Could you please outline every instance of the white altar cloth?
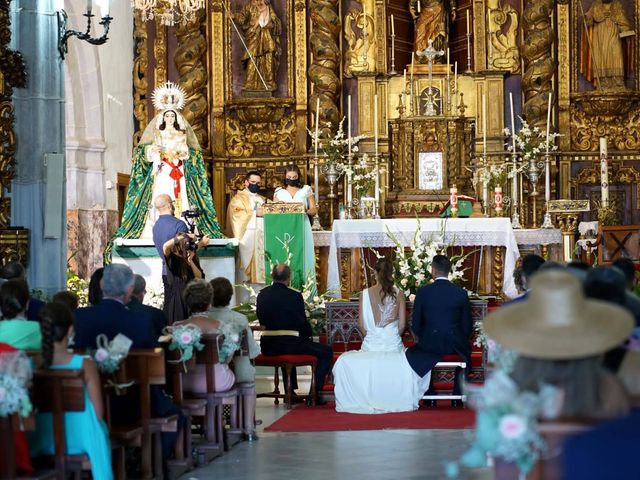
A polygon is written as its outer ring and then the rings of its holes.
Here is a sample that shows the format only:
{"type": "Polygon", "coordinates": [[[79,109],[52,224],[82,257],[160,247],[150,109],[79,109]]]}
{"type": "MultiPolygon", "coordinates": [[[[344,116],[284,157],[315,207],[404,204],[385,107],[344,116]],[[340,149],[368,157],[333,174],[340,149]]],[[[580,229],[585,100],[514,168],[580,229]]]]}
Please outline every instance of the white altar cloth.
{"type": "Polygon", "coordinates": [[[517,241],[509,218],[455,218],[451,219],[425,218],[423,219],[384,219],[362,220],[335,220],[333,224],[328,261],[327,290],[335,292],[335,296],[340,296],[341,289],[338,254],[338,249],[342,248],[395,247],[394,243],[387,234],[389,230],[404,246],[409,246],[415,234],[419,221],[424,240],[429,238],[458,246],[501,246],[505,248],[503,291],[510,298],[518,296],[512,274],[517,260],[520,256],[517,241]],[[444,238],[440,235],[444,225],[444,238]]]}

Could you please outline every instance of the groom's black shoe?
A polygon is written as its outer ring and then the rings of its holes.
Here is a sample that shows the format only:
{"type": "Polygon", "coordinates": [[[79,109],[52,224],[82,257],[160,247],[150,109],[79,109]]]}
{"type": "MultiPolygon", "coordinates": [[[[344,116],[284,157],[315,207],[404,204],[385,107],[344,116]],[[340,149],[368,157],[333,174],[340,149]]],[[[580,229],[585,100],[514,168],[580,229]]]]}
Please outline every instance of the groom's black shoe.
{"type": "Polygon", "coordinates": [[[433,408],[437,407],[437,401],[435,400],[425,400],[423,404],[428,408],[433,408]]]}

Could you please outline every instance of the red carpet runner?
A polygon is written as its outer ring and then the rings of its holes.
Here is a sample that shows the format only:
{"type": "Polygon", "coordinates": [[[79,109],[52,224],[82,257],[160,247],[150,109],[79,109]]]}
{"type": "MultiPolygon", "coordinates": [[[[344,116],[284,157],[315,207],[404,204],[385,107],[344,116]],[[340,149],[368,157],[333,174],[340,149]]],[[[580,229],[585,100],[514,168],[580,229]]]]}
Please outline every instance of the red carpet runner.
{"type": "Polygon", "coordinates": [[[312,432],[335,431],[392,429],[454,429],[469,428],[474,425],[475,417],[475,411],[468,409],[459,409],[448,406],[440,406],[434,409],[424,409],[414,412],[393,413],[385,414],[360,414],[336,413],[333,401],[324,406],[310,407],[299,405],[274,423],[264,429],[268,432],[312,432]]]}

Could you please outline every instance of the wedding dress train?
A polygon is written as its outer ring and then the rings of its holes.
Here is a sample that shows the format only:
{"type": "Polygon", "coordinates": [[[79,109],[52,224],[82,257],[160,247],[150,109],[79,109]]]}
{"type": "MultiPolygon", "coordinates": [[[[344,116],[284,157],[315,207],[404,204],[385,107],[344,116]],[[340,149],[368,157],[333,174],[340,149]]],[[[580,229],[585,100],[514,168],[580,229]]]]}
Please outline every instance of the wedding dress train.
{"type": "Polygon", "coordinates": [[[416,410],[420,399],[429,386],[430,372],[421,379],[411,368],[406,358],[403,345],[398,330],[398,306],[396,298],[387,297],[382,302],[375,286],[362,292],[362,321],[367,333],[363,341],[361,350],[346,352],[339,357],[333,368],[336,404],[336,411],[341,412],[370,414],[409,411],[416,410]]]}

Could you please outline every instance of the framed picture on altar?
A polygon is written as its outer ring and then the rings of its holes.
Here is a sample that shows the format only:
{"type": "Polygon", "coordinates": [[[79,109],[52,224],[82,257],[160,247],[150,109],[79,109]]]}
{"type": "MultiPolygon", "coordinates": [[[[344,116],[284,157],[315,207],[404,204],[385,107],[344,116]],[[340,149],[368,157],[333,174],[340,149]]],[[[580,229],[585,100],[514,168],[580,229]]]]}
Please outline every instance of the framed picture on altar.
{"type": "Polygon", "coordinates": [[[444,187],[444,174],[443,169],[444,167],[443,152],[419,152],[418,157],[418,190],[442,190],[444,187]]]}

